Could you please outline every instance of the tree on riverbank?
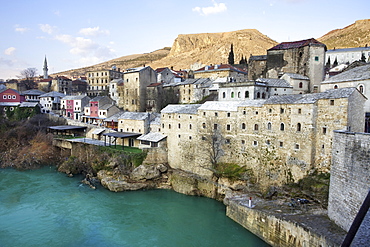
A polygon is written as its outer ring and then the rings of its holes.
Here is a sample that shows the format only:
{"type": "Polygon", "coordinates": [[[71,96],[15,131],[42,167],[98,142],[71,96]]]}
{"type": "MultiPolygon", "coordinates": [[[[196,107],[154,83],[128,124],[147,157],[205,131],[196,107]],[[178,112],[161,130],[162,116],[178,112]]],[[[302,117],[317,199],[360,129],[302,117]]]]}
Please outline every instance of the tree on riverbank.
{"type": "Polygon", "coordinates": [[[54,125],[58,124],[49,120],[46,115],[39,114],[28,119],[24,119],[19,121],[10,121],[4,117],[0,117],[0,143],[0,167],[11,167],[22,170],[25,169],[33,169],[45,165],[54,165],[61,161],[61,156],[57,149],[52,146],[52,135],[46,132],[48,126],[54,125]]]}

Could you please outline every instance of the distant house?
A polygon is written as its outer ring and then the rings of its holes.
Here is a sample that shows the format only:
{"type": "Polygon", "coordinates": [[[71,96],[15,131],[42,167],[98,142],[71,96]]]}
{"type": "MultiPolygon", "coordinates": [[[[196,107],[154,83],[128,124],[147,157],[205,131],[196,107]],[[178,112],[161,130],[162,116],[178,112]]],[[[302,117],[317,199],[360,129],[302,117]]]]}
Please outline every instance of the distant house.
{"type": "Polygon", "coordinates": [[[311,39],[289,42],[283,42],[267,50],[266,73],[265,78],[280,78],[285,73],[290,73],[302,75],[308,77],[310,80],[309,92],[318,92],[321,81],[323,81],[325,74],[324,68],[326,45],[312,38],[311,39]]]}
{"type": "Polygon", "coordinates": [[[68,118],[76,120],[81,120],[81,115],[83,115],[85,106],[89,106],[89,101],[91,100],[88,96],[84,95],[78,95],[74,96],[66,96],[61,99],[61,103],[62,115],[68,118]]]}
{"type": "Polygon", "coordinates": [[[356,47],[354,48],[337,49],[327,50],[326,53],[326,58],[325,63],[328,63],[330,60],[330,65],[332,65],[336,60],[338,65],[345,64],[350,64],[356,61],[360,61],[362,57],[366,58],[364,62],[370,62],[370,47],[356,47]]]}
{"type": "Polygon", "coordinates": [[[155,71],[151,67],[147,66],[145,67],[131,68],[126,70],[124,74],[123,93],[120,97],[124,98],[120,102],[119,107],[127,111],[133,111],[140,112],[145,111],[146,107],[146,94],[147,86],[153,83],[157,83],[157,76],[155,71]]]}
{"type": "MultiPolygon", "coordinates": [[[[332,89],[351,87],[356,87],[368,100],[370,97],[370,64],[365,65],[357,67],[341,73],[330,78],[326,80],[321,83],[321,91],[323,92],[327,90],[332,89]]],[[[370,101],[366,100],[364,107],[366,114],[370,113],[370,101]]]]}
{"type": "Polygon", "coordinates": [[[61,108],[61,99],[66,96],[65,95],[61,93],[53,91],[53,92],[46,93],[39,96],[41,109],[41,113],[48,113],[54,111],[59,111],[61,108]]]}
{"type": "Polygon", "coordinates": [[[32,90],[27,90],[22,92],[22,96],[23,94],[25,98],[25,101],[32,102],[39,102],[40,100],[39,101],[39,96],[43,95],[44,93],[45,95],[45,92],[35,89],[30,89],[32,90]]]}
{"type": "Polygon", "coordinates": [[[119,111],[118,107],[117,107],[110,109],[110,106],[113,106],[114,104],[113,100],[106,96],[97,96],[89,101],[89,105],[84,108],[84,115],[82,115],[83,122],[93,124],[103,124],[103,120],[108,117],[118,112],[119,111]]]}
{"type": "Polygon", "coordinates": [[[97,96],[107,95],[109,90],[109,84],[112,80],[117,79],[121,79],[123,78],[123,74],[120,70],[114,67],[111,69],[105,69],[93,71],[90,71],[86,72],[88,87],[87,92],[88,96],[92,97],[97,96]]]}
{"type": "Polygon", "coordinates": [[[248,79],[248,75],[247,71],[228,64],[222,64],[218,65],[214,65],[206,66],[197,70],[193,71],[195,79],[200,78],[208,78],[212,80],[223,77],[227,77],[229,82],[240,82],[247,81],[248,79]]]}
{"type": "Polygon", "coordinates": [[[71,94],[76,95],[81,94],[85,94],[87,93],[87,89],[88,85],[86,81],[82,80],[74,80],[72,81],[71,90],[71,94]]]}
{"type": "Polygon", "coordinates": [[[18,92],[17,90],[13,89],[2,88],[4,89],[0,90],[0,106],[18,106],[21,102],[25,101],[25,97],[18,92]]]}
{"type": "Polygon", "coordinates": [[[293,94],[302,94],[309,93],[310,89],[310,79],[306,76],[298,74],[290,73],[286,73],[279,79],[282,79],[288,82],[293,88],[293,94]]]}

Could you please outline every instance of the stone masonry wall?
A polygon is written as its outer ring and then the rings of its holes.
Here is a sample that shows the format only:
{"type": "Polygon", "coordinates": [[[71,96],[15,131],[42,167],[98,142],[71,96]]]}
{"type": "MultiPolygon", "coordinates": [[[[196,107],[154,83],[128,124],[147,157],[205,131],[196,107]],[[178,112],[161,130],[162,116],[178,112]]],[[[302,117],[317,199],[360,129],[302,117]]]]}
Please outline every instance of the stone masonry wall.
{"type": "Polygon", "coordinates": [[[330,185],[330,189],[328,209],[328,215],[333,221],[345,230],[348,231],[352,223],[370,188],[370,134],[339,131],[334,131],[333,147],[332,152],[332,161],[330,185]]]}

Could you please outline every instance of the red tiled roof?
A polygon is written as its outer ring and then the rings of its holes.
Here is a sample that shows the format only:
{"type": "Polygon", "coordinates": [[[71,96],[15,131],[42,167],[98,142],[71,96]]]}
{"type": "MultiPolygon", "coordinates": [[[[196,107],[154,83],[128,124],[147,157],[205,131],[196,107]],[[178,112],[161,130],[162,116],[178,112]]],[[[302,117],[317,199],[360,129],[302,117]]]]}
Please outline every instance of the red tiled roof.
{"type": "Polygon", "coordinates": [[[240,69],[228,64],[219,64],[221,65],[208,66],[208,69],[206,70],[205,68],[207,67],[204,67],[193,72],[199,72],[214,70],[223,70],[227,69],[237,71],[244,73],[246,73],[248,72],[242,69],[240,69]],[[217,66],[216,68],[214,67],[217,66]]]}
{"type": "Polygon", "coordinates": [[[312,45],[312,44],[325,46],[324,44],[318,41],[313,38],[305,40],[290,42],[284,42],[277,45],[269,49],[270,50],[282,50],[298,48],[306,46],[312,45]]]}
{"type": "Polygon", "coordinates": [[[44,79],[40,80],[40,82],[49,82],[53,80],[51,79],[44,79]]]}
{"type": "Polygon", "coordinates": [[[158,68],[154,71],[158,73],[159,73],[166,69],[167,68],[158,68]]]}
{"type": "Polygon", "coordinates": [[[155,87],[160,85],[163,83],[158,82],[160,83],[153,83],[147,86],[148,87],[155,87]]]}

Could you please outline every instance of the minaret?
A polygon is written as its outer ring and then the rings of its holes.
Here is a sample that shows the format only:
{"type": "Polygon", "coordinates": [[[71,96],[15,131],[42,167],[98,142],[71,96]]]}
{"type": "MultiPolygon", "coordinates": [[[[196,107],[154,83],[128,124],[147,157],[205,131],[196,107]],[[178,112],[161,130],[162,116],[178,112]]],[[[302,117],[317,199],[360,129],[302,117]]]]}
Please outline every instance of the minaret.
{"type": "Polygon", "coordinates": [[[43,69],[44,73],[44,79],[48,79],[48,73],[47,60],[45,55],[44,65],[43,69]]]}

